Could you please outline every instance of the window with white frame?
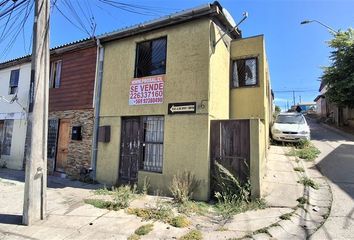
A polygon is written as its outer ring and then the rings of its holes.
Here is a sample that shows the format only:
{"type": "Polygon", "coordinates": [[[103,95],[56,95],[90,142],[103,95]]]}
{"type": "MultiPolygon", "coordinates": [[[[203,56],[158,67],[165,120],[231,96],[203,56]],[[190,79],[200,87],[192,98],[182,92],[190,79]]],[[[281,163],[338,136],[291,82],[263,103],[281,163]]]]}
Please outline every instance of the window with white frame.
{"type": "Polygon", "coordinates": [[[164,116],[147,116],[143,118],[144,133],[143,138],[143,157],[142,170],[146,171],[157,172],[162,172],[163,162],[163,153],[164,131],[164,116]]]}
{"type": "Polygon", "coordinates": [[[241,59],[235,60],[232,63],[232,72],[231,87],[234,88],[249,86],[254,86],[258,85],[257,66],[257,58],[249,58],[245,59],[241,59]]]}
{"type": "Polygon", "coordinates": [[[15,69],[17,70],[12,70],[10,75],[9,88],[9,95],[16,94],[18,90],[19,75],[20,71],[19,69],[15,69]]]}
{"type": "Polygon", "coordinates": [[[55,61],[51,62],[50,69],[50,83],[49,87],[52,88],[60,88],[61,76],[62,60],[57,60],[59,61],[55,61]]]}

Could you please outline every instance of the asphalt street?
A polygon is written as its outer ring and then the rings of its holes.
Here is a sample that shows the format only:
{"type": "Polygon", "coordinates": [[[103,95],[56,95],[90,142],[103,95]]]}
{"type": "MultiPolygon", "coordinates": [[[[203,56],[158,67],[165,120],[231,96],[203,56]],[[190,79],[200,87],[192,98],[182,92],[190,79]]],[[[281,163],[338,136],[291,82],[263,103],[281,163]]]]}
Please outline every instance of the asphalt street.
{"type": "Polygon", "coordinates": [[[311,132],[311,137],[313,144],[322,152],[317,160],[316,165],[327,179],[330,185],[333,196],[333,200],[330,215],[325,223],[310,239],[354,239],[354,143],[353,138],[348,137],[348,135],[335,131],[312,120],[309,121],[311,132]]]}

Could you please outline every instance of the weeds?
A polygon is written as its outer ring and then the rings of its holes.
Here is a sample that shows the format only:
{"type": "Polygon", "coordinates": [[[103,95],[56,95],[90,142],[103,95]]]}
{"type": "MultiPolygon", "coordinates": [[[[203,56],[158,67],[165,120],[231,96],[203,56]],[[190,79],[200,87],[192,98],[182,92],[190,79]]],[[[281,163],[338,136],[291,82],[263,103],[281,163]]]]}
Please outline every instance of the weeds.
{"type": "Polygon", "coordinates": [[[145,235],[146,235],[153,230],[153,224],[145,224],[147,225],[143,225],[139,227],[139,228],[135,230],[135,234],[140,236],[145,235]]]}
{"type": "Polygon", "coordinates": [[[296,200],[300,203],[298,204],[308,204],[309,203],[307,198],[303,197],[300,197],[296,200]]]}
{"type": "Polygon", "coordinates": [[[188,226],[192,223],[188,220],[188,218],[182,215],[178,215],[180,216],[177,216],[171,219],[169,223],[173,226],[179,228],[183,228],[188,226]]]}
{"type": "Polygon", "coordinates": [[[177,209],[179,213],[184,213],[182,214],[190,215],[194,213],[201,215],[205,215],[209,211],[210,207],[211,206],[204,202],[200,202],[189,201],[179,204],[177,204],[177,209]]]}
{"type": "Polygon", "coordinates": [[[316,159],[320,153],[320,152],[312,143],[307,140],[301,143],[301,142],[294,146],[297,148],[293,148],[285,155],[292,156],[296,156],[307,161],[312,161],[316,159]]]}
{"type": "Polygon", "coordinates": [[[200,180],[196,179],[195,175],[193,173],[186,171],[182,172],[175,175],[174,175],[169,189],[176,203],[182,203],[186,202],[191,199],[192,196],[195,190],[199,187],[200,183],[200,180]]]}
{"type": "Polygon", "coordinates": [[[215,230],[217,231],[228,231],[229,229],[224,227],[220,227],[215,230]]]}
{"type": "Polygon", "coordinates": [[[304,168],[300,167],[294,167],[293,170],[299,172],[305,172],[304,168]]]}
{"type": "Polygon", "coordinates": [[[146,195],[148,193],[150,186],[150,180],[146,175],[144,178],[143,185],[141,190],[141,194],[146,195]]]}
{"type": "Polygon", "coordinates": [[[170,222],[173,217],[173,212],[171,206],[164,204],[165,205],[161,205],[156,208],[131,208],[127,209],[128,214],[133,214],[141,218],[146,221],[149,220],[158,220],[163,222],[166,223],[170,222]]]}
{"type": "Polygon", "coordinates": [[[202,240],[202,233],[198,230],[192,230],[180,238],[180,240],[202,240]]]}
{"type": "Polygon", "coordinates": [[[133,234],[126,239],[128,240],[140,240],[140,236],[136,234],[133,234]]]}
{"type": "Polygon", "coordinates": [[[319,188],[318,184],[313,181],[313,180],[307,177],[302,177],[298,182],[304,185],[304,186],[308,186],[314,188],[312,189],[318,190],[319,188]]]}
{"type": "Polygon", "coordinates": [[[130,203],[133,199],[136,192],[136,185],[133,186],[133,189],[131,189],[131,187],[127,185],[126,186],[122,186],[116,189],[115,190],[113,194],[114,201],[120,208],[124,208],[128,207],[130,203]]]}
{"type": "Polygon", "coordinates": [[[114,210],[116,211],[120,209],[114,202],[102,200],[100,199],[86,199],[83,201],[87,204],[89,204],[97,208],[105,209],[114,210]]]}
{"type": "Polygon", "coordinates": [[[113,193],[113,192],[107,189],[105,185],[104,188],[94,190],[94,195],[112,195],[113,193]]]}
{"type": "Polygon", "coordinates": [[[292,215],[292,213],[286,213],[282,215],[279,217],[281,220],[290,220],[290,219],[292,215]]]}

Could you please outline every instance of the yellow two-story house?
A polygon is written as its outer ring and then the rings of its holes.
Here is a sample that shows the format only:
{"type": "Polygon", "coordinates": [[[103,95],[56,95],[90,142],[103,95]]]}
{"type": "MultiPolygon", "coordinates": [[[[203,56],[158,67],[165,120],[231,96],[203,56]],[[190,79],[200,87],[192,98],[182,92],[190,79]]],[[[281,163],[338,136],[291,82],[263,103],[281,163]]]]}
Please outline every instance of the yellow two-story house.
{"type": "Polygon", "coordinates": [[[94,167],[96,178],[99,182],[113,185],[143,183],[144,179],[149,179],[152,189],[168,195],[170,183],[176,173],[186,171],[192,172],[201,183],[194,195],[195,199],[208,200],[212,193],[212,177],[213,161],[219,161],[233,170],[238,177],[251,179],[253,196],[262,195],[261,181],[264,174],[264,167],[269,138],[272,98],[263,36],[242,38],[240,30],[234,26],[229,14],[216,2],[103,35],[98,38],[99,50],[99,60],[96,85],[97,105],[98,138],[97,150],[94,154],[94,167]]]}

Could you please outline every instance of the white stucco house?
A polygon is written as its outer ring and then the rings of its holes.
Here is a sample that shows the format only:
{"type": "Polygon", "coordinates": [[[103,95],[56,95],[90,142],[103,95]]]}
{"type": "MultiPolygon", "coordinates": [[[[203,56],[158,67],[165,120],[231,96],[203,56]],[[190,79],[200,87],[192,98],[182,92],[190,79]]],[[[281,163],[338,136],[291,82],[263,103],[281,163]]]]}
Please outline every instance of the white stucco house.
{"type": "Polygon", "coordinates": [[[2,63],[0,67],[0,167],[4,167],[21,170],[23,168],[26,132],[27,130],[27,114],[29,94],[31,70],[31,63],[25,58],[16,61],[17,66],[12,63],[2,63]]]}

